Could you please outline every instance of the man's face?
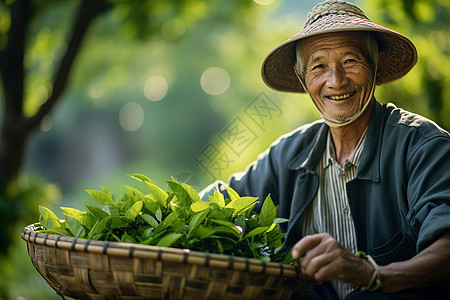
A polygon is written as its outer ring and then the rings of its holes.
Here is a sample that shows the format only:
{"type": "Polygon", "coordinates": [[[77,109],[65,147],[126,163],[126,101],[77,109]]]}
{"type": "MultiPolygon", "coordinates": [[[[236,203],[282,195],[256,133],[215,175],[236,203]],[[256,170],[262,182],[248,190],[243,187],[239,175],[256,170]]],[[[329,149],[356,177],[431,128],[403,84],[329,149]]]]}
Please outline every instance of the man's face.
{"type": "Polygon", "coordinates": [[[316,106],[325,118],[330,118],[336,120],[351,116],[361,111],[365,104],[369,99],[373,83],[374,71],[368,59],[369,55],[367,48],[367,39],[365,33],[351,32],[326,34],[315,37],[308,38],[302,42],[301,47],[303,55],[306,73],[305,78],[306,88],[316,106]]]}

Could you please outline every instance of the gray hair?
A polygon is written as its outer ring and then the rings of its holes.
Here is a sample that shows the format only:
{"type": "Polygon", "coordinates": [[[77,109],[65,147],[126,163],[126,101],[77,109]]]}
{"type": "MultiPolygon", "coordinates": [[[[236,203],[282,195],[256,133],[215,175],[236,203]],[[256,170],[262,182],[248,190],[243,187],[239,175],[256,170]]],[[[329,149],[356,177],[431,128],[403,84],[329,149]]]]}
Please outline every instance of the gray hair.
{"type": "MultiPolygon", "coordinates": [[[[369,57],[367,58],[371,64],[372,68],[375,68],[378,58],[379,45],[376,35],[370,32],[368,32],[366,40],[367,48],[369,53],[369,57]]],[[[301,43],[299,40],[296,44],[296,62],[294,65],[294,70],[304,83],[305,78],[306,74],[306,69],[303,54],[301,50],[301,43]]]]}

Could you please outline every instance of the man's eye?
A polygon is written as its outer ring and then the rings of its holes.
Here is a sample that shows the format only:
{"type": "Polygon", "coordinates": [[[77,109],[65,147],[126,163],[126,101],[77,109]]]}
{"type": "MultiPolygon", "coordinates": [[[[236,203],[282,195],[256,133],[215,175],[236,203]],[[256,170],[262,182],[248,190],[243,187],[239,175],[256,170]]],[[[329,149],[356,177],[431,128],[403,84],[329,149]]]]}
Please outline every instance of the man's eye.
{"type": "Polygon", "coordinates": [[[345,63],[353,63],[357,61],[354,59],[347,59],[346,61],[345,59],[345,63]]]}
{"type": "Polygon", "coordinates": [[[319,65],[315,65],[312,69],[313,70],[317,69],[324,68],[324,65],[322,64],[317,64],[319,65]]]}

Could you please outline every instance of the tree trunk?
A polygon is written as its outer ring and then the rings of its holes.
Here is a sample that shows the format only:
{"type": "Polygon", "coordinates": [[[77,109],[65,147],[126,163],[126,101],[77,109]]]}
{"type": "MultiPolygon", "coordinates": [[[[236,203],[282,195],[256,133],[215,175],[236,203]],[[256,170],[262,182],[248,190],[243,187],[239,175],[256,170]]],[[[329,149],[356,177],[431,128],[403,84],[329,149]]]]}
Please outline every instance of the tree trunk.
{"type": "Polygon", "coordinates": [[[30,0],[16,0],[10,6],[11,25],[7,37],[7,44],[0,52],[0,71],[3,88],[4,101],[2,122],[0,134],[0,229],[0,255],[9,249],[11,242],[12,235],[17,233],[12,228],[19,222],[18,218],[22,209],[17,201],[22,199],[11,199],[7,192],[7,185],[14,180],[22,167],[25,151],[30,134],[38,127],[41,121],[52,109],[58,101],[66,88],[73,63],[80,49],[83,39],[92,23],[97,16],[109,8],[108,0],[83,0],[76,16],[68,42],[67,49],[54,76],[52,93],[42,105],[37,113],[31,117],[26,117],[23,113],[24,89],[24,64],[26,32],[33,13],[33,7],[30,0]]]}
{"type": "Polygon", "coordinates": [[[73,25],[66,52],[54,76],[52,93],[34,116],[28,118],[23,115],[24,72],[25,36],[33,11],[29,0],[17,0],[10,6],[11,18],[11,25],[8,35],[8,42],[0,55],[0,70],[3,84],[4,100],[3,122],[0,134],[0,195],[4,193],[7,184],[16,177],[22,166],[27,141],[32,131],[38,127],[42,119],[49,113],[60,98],[66,88],[74,60],[79,52],[83,40],[94,19],[111,6],[104,0],[84,0],[80,6],[73,25]]]}

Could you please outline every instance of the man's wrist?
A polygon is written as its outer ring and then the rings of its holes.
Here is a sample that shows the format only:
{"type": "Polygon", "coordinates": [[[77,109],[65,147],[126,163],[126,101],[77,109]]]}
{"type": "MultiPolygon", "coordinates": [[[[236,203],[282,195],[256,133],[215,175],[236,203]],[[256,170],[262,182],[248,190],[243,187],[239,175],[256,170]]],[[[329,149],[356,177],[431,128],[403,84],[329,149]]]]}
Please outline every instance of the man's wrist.
{"type": "Polygon", "coordinates": [[[358,257],[365,260],[372,266],[373,270],[371,274],[370,278],[367,284],[361,287],[362,292],[363,291],[373,291],[378,290],[381,286],[381,281],[380,268],[373,258],[362,251],[360,251],[355,255],[358,257]]]}

